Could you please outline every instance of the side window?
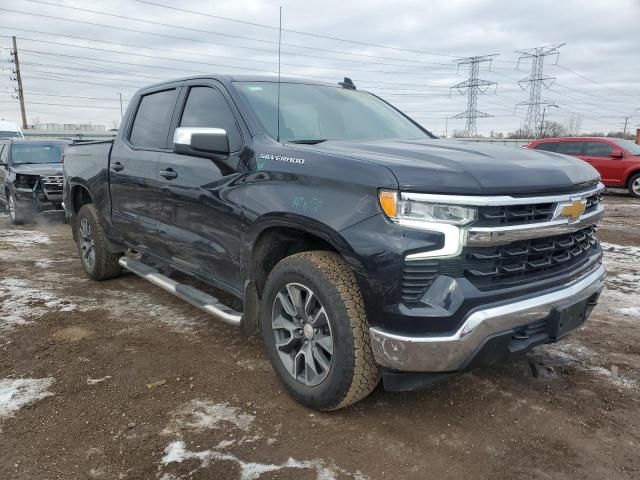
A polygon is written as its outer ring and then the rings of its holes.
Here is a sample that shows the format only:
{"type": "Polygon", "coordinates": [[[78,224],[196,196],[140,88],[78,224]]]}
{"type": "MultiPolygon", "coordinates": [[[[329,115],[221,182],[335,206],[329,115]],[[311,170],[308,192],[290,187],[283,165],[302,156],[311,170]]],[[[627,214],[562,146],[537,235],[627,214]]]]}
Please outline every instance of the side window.
{"type": "Polygon", "coordinates": [[[1,144],[0,145],[0,163],[6,164],[8,161],[8,155],[9,149],[8,144],[4,143],[3,143],[1,144]]]}
{"type": "Polygon", "coordinates": [[[189,92],[182,117],[179,126],[184,127],[219,128],[224,129],[227,133],[229,140],[230,151],[236,151],[240,149],[242,145],[240,133],[236,123],[235,117],[221,92],[214,88],[208,87],[192,87],[189,92]]]}
{"type": "Polygon", "coordinates": [[[534,149],[539,150],[555,152],[556,151],[559,144],[558,142],[544,142],[546,143],[541,143],[535,146],[534,145],[534,149]]]}
{"type": "Polygon", "coordinates": [[[583,155],[583,148],[584,142],[570,141],[560,142],[555,152],[568,155],[583,155]]]}
{"type": "Polygon", "coordinates": [[[615,149],[608,144],[603,142],[586,142],[586,155],[600,157],[610,157],[610,153],[615,149]]]}
{"type": "Polygon", "coordinates": [[[173,89],[145,95],[141,100],[134,119],[129,138],[130,143],[136,147],[145,148],[161,149],[166,147],[168,131],[172,115],[176,100],[177,90],[173,89]]]}

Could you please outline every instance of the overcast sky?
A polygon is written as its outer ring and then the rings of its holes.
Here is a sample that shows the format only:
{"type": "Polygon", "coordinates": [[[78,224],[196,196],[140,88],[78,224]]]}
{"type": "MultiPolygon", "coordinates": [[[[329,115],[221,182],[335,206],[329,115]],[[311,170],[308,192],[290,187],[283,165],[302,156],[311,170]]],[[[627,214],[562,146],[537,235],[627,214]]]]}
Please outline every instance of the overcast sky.
{"type": "Polygon", "coordinates": [[[494,116],[478,120],[478,132],[486,134],[492,130],[507,132],[519,128],[527,109],[515,106],[529,97],[517,84],[530,70],[530,61],[518,61],[516,50],[563,43],[557,65],[555,56],[546,57],[544,73],[557,79],[542,97],[561,108],[547,110],[547,118],[564,123],[572,116],[581,115],[583,131],[621,130],[626,116],[631,116],[628,129],[640,127],[640,0],[469,1],[465,0],[429,1],[422,0],[314,1],[219,0],[215,2],[155,0],[122,0],[83,2],[76,0],[0,0],[0,118],[19,122],[19,106],[12,96],[10,53],[11,35],[18,37],[28,121],[102,124],[111,129],[120,121],[119,93],[123,94],[124,105],[137,88],[156,81],[201,73],[269,74],[277,72],[278,7],[283,6],[282,74],[332,82],[349,75],[359,88],[369,90],[391,101],[437,134],[444,134],[447,117],[449,133],[464,126],[465,121],[449,118],[466,109],[466,98],[449,88],[467,78],[468,70],[457,71],[455,60],[463,56],[499,54],[491,64],[483,64],[480,77],[498,84],[478,99],[478,109],[494,116]],[[205,13],[211,16],[167,9],[152,3],[205,13]],[[215,18],[210,15],[237,19],[246,24],[215,18]],[[320,35],[359,43],[324,38],[320,35]]]}

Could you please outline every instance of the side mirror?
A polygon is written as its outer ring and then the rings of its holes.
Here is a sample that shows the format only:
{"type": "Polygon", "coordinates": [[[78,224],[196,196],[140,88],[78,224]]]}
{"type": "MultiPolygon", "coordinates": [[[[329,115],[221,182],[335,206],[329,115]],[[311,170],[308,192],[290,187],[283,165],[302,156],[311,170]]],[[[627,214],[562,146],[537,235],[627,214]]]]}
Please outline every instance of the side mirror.
{"type": "Polygon", "coordinates": [[[624,153],[622,150],[616,149],[610,152],[610,157],[615,158],[622,158],[624,157],[624,153]]]}
{"type": "Polygon", "coordinates": [[[173,152],[179,154],[195,156],[206,156],[206,154],[229,154],[230,152],[228,136],[225,130],[220,128],[200,128],[180,127],[175,129],[173,140],[173,152]]]}

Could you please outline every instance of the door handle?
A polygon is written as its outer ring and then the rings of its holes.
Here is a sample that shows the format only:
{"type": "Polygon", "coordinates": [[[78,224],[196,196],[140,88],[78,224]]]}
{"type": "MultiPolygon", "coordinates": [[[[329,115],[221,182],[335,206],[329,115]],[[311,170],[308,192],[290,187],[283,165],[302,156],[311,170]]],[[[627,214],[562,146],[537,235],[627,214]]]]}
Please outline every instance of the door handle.
{"type": "Polygon", "coordinates": [[[170,169],[162,170],[160,172],[160,176],[164,177],[164,178],[169,180],[174,179],[178,177],[178,174],[173,169],[169,168],[170,169]]]}
{"type": "Polygon", "coordinates": [[[120,162],[116,162],[111,165],[111,169],[117,172],[118,172],[124,169],[124,167],[120,162]]]}

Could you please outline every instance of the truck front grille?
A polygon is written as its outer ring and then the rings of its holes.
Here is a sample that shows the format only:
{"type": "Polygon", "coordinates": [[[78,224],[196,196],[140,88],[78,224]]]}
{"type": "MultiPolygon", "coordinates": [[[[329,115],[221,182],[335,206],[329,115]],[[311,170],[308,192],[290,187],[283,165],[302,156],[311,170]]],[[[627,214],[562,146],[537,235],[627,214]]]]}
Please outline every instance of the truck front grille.
{"type": "Polygon", "coordinates": [[[58,194],[62,193],[63,187],[63,175],[54,175],[52,176],[45,176],[41,177],[41,182],[42,186],[46,193],[54,194],[58,194]]]}
{"type": "MultiPolygon", "coordinates": [[[[519,225],[548,221],[552,220],[553,214],[556,207],[556,203],[531,203],[533,204],[518,205],[488,206],[479,208],[477,226],[486,227],[496,226],[519,225]]],[[[595,210],[601,201],[601,193],[595,193],[586,198],[586,213],[595,210]]]]}
{"type": "Polygon", "coordinates": [[[544,281],[560,275],[573,273],[580,274],[594,265],[593,255],[601,250],[595,237],[596,227],[592,226],[570,234],[517,242],[502,246],[465,248],[459,257],[439,260],[411,260],[404,263],[401,282],[401,300],[405,303],[415,303],[420,301],[439,274],[455,278],[466,278],[481,291],[488,291],[518,286],[537,281],[544,281]]]}
{"type": "Polygon", "coordinates": [[[535,280],[547,274],[556,274],[578,268],[599,248],[595,235],[596,227],[588,227],[573,233],[552,237],[516,242],[504,246],[473,248],[467,248],[463,253],[463,263],[464,275],[478,287],[504,286],[504,284],[522,281],[535,280]]]}

